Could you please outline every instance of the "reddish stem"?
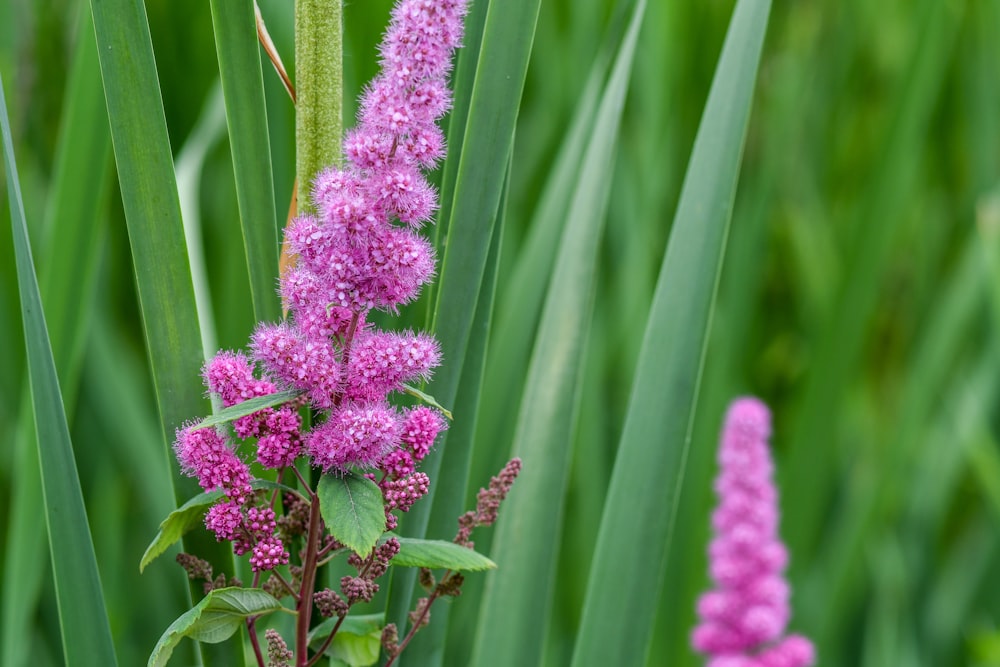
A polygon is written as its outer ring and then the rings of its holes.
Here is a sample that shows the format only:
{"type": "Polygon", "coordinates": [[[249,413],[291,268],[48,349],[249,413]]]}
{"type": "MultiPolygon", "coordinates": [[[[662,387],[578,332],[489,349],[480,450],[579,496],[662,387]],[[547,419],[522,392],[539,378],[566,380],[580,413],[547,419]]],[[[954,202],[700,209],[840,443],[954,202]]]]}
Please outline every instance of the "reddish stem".
{"type": "Polygon", "coordinates": [[[320,509],[318,496],[310,491],[311,498],[309,528],[307,539],[306,555],[303,564],[302,579],[297,610],[298,614],[296,632],[296,667],[305,667],[309,664],[308,653],[308,632],[310,624],[316,573],[316,560],[318,548],[320,527],[320,509]]]}

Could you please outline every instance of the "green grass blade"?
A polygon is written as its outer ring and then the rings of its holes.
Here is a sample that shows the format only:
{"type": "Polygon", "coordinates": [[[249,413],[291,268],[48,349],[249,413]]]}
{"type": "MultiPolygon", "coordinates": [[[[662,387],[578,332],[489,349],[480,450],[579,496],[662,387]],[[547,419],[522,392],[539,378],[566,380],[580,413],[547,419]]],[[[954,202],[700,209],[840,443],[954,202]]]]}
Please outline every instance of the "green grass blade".
{"type": "MultiPolygon", "coordinates": [[[[45,217],[49,239],[39,254],[41,267],[40,286],[48,314],[47,324],[68,419],[72,419],[72,408],[79,383],[82,349],[94,295],[94,280],[101,257],[97,247],[104,231],[104,218],[98,212],[100,195],[105,191],[109,173],[110,140],[89,10],[81,22],[69,80],[55,164],[55,173],[45,217]]],[[[12,442],[15,450],[6,560],[3,575],[2,648],[0,663],[7,665],[27,664],[32,643],[16,639],[27,637],[41,593],[42,578],[50,566],[45,554],[45,530],[36,513],[43,501],[30,395],[25,387],[17,431],[12,442]]]]}
{"type": "MultiPolygon", "coordinates": [[[[495,225],[481,294],[477,304],[470,343],[466,353],[460,385],[463,389],[459,394],[453,407],[460,418],[451,424],[448,433],[449,440],[455,444],[450,455],[443,460],[437,479],[439,488],[435,497],[426,533],[433,538],[447,539],[453,536],[457,525],[457,517],[467,509],[463,506],[466,496],[479,412],[486,352],[489,343],[494,301],[501,253],[507,191],[505,186],[500,218],[495,225]]],[[[406,658],[413,664],[429,667],[440,664],[444,659],[444,652],[450,636],[451,605],[434,609],[434,623],[418,633],[406,650],[406,658]]],[[[479,598],[471,598],[459,615],[464,621],[472,612],[472,603],[479,598]]],[[[473,484],[484,485],[489,482],[487,477],[481,480],[473,480],[473,484]]],[[[468,632],[472,632],[475,624],[469,624],[468,632]]]]}
{"type": "MultiPolygon", "coordinates": [[[[209,411],[199,377],[203,356],[198,317],[172,159],[144,5],[122,0],[91,0],[113,143],[147,346],[163,436],[163,455],[167,457],[176,427],[209,411]]],[[[229,546],[216,541],[206,533],[196,533],[185,540],[185,549],[213,562],[218,571],[233,571],[233,560],[229,546]]],[[[172,465],[175,501],[180,504],[200,491],[195,481],[182,475],[176,465],[172,465]]],[[[231,652],[216,646],[203,648],[203,657],[219,664],[234,664],[231,652]]]]}
{"type": "MultiPolygon", "coordinates": [[[[517,2],[490,3],[484,25],[482,43],[470,102],[450,217],[457,222],[448,226],[445,255],[441,260],[439,286],[432,328],[440,343],[445,362],[436,374],[430,392],[445,406],[454,405],[462,375],[467,346],[485,271],[488,253],[513,139],[513,133],[531,49],[540,0],[521,0],[517,2]]],[[[412,572],[396,577],[388,618],[402,625],[414,585],[412,572]]],[[[433,483],[428,496],[413,508],[403,527],[407,535],[423,537],[428,523],[435,487],[433,483]]],[[[435,481],[448,443],[445,438],[423,462],[423,470],[435,481]]]]}
{"type": "Polygon", "coordinates": [[[694,147],[654,298],[604,512],[573,657],[573,665],[643,664],[653,625],[659,587],[650,581],[656,572],[668,592],[675,583],[664,568],[678,492],[681,485],[713,305],[749,117],[751,100],[770,7],[768,0],[741,0],[735,8],[694,147]]]}
{"type": "Polygon", "coordinates": [[[278,249],[276,210],[272,181],[271,160],[262,72],[256,34],[253,0],[212,0],[211,9],[229,132],[235,178],[246,256],[250,277],[250,289],[256,319],[274,321],[280,318],[279,302],[276,293],[278,249]]]}
{"type": "MultiPolygon", "coordinates": [[[[46,211],[46,228],[52,237],[58,224],[58,237],[46,244],[42,251],[40,282],[43,300],[52,316],[48,320],[54,357],[65,404],[72,407],[79,374],[80,344],[85,338],[76,333],[87,330],[86,317],[99,255],[94,251],[102,229],[96,201],[108,174],[107,169],[93,168],[94,163],[107,165],[110,142],[106,127],[106,116],[99,88],[99,71],[93,42],[89,16],[80,22],[80,34],[69,81],[51,196],[46,211]]],[[[43,503],[29,394],[26,387],[14,440],[11,511],[7,542],[10,546],[4,570],[3,627],[3,664],[24,664],[31,644],[13,638],[27,636],[40,593],[41,579],[47,566],[44,528],[37,518],[37,509],[43,503]]]]}
{"type": "Polygon", "coordinates": [[[610,184],[608,172],[616,154],[619,124],[629,82],[637,38],[645,7],[644,0],[638,2],[599,106],[570,205],[529,368],[512,453],[523,460],[523,470],[502,511],[490,555],[502,568],[490,574],[482,603],[472,663],[498,665],[538,664],[541,660],[555,586],[559,531],[552,528],[561,524],[582,375],[596,287],[598,248],[606,217],[610,184]]]}
{"type": "Polygon", "coordinates": [[[5,166],[30,380],[46,517],[50,540],[53,571],[58,604],[64,656],[67,665],[102,664],[117,665],[88,522],[50,343],[36,278],[15,164],[5,98],[0,80],[0,120],[2,124],[5,166]]]}
{"type": "Polygon", "coordinates": [[[566,217],[563,213],[568,209],[581,168],[583,155],[591,132],[599,98],[607,76],[607,66],[616,44],[607,44],[594,66],[579,102],[528,229],[528,235],[516,259],[516,263],[497,296],[497,312],[487,363],[472,472],[476,483],[499,470],[508,451],[515,424],[510,415],[516,414],[543,303],[566,217]]]}

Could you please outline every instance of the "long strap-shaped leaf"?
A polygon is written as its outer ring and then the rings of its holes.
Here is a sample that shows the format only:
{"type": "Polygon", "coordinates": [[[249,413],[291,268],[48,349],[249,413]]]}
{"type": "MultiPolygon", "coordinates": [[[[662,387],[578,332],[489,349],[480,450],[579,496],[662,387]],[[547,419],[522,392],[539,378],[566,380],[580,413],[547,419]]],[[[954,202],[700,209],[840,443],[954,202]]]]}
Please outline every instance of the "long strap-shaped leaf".
{"type": "MultiPolygon", "coordinates": [[[[99,214],[100,200],[110,173],[110,141],[89,6],[81,19],[68,82],[52,184],[47,200],[45,229],[49,231],[49,242],[38,252],[41,269],[39,280],[56,368],[67,409],[67,421],[72,423],[72,410],[79,381],[84,339],[93,305],[94,285],[101,254],[97,249],[104,230],[104,218],[99,214]]],[[[32,644],[19,639],[29,635],[49,565],[45,555],[45,529],[36,516],[43,501],[30,395],[26,386],[19,416],[19,428],[13,443],[15,453],[3,584],[0,665],[26,665],[32,644]]]]}
{"type": "Polygon", "coordinates": [[[280,315],[275,288],[278,262],[278,244],[275,199],[273,189],[270,150],[262,71],[256,35],[253,0],[212,0],[211,9],[229,132],[235,178],[255,319],[260,320],[277,320],[280,315]]]}
{"type": "MultiPolygon", "coordinates": [[[[433,330],[439,341],[446,362],[435,376],[432,392],[445,407],[454,405],[483,278],[493,229],[496,219],[522,91],[541,0],[490,3],[487,12],[454,190],[441,273],[433,320],[433,330]]],[[[412,571],[395,576],[388,618],[402,625],[409,605],[414,579],[412,571]]],[[[403,527],[407,535],[424,536],[437,487],[432,484],[428,495],[412,509],[403,527]]],[[[432,480],[437,480],[447,442],[445,438],[424,461],[423,468],[432,480]]]]}
{"type": "Polygon", "coordinates": [[[591,137],[571,201],[534,348],[519,415],[512,453],[522,458],[523,470],[503,509],[491,553],[503,562],[503,568],[491,574],[482,603],[472,663],[498,666],[540,664],[553,597],[561,520],[571,455],[573,431],[578,409],[584,357],[592,316],[599,242],[605,222],[611,178],[607,175],[616,152],[619,124],[630,77],[635,48],[646,2],[638,0],[598,109],[591,137]]]}
{"type": "MultiPolygon", "coordinates": [[[[200,330],[168,136],[144,5],[130,0],[91,0],[112,138],[146,338],[164,441],[165,456],[177,427],[209,411],[198,376],[203,357],[200,330]]],[[[185,539],[185,549],[210,560],[220,569],[231,572],[234,562],[228,544],[218,543],[205,532],[198,532],[185,539]]],[[[173,464],[175,499],[179,505],[200,491],[193,479],[183,477],[173,464]]],[[[234,664],[231,652],[219,646],[202,646],[203,656],[215,655],[218,664],[234,664]]]]}
{"type": "Polygon", "coordinates": [[[652,630],[661,581],[664,595],[671,595],[671,576],[665,558],[684,467],[720,268],[725,246],[758,65],[770,7],[770,0],[741,0],[736,6],[693,150],[653,302],[603,516],[572,665],[642,665],[652,630]]]}
{"type": "MultiPolygon", "coordinates": [[[[21,198],[4,95],[0,80],[0,119],[2,126],[5,166],[32,399],[42,475],[42,485],[65,660],[67,665],[117,665],[84,503],[36,277],[21,198]]],[[[25,638],[7,638],[22,642],[25,638]]]]}

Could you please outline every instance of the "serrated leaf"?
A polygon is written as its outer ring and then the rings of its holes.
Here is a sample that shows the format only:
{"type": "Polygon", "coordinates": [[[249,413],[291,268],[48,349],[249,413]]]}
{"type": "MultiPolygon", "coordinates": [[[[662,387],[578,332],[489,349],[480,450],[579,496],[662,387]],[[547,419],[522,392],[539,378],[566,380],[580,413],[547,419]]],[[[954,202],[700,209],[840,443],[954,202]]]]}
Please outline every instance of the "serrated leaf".
{"type": "Polygon", "coordinates": [[[281,603],[269,594],[258,589],[225,588],[212,591],[195,606],[173,622],[161,637],[148,660],[147,667],[161,667],[167,663],[174,649],[185,636],[197,641],[207,643],[219,643],[231,637],[240,627],[247,617],[271,613],[282,608],[281,603]]]}
{"type": "MultiPolygon", "coordinates": [[[[324,652],[325,655],[353,667],[368,667],[377,661],[381,647],[381,635],[384,622],[384,615],[380,613],[345,617],[332,641],[324,652]]],[[[339,619],[335,617],[326,620],[309,632],[309,644],[311,648],[318,649],[339,619]]]]}
{"type": "Polygon", "coordinates": [[[377,485],[371,480],[352,473],[342,475],[324,474],[317,488],[322,516],[330,533],[340,542],[361,555],[367,555],[375,545],[385,529],[385,517],[382,494],[377,485]]]}
{"type": "MultiPolygon", "coordinates": [[[[193,528],[201,524],[205,513],[209,507],[217,502],[223,496],[223,491],[216,490],[197,495],[169,514],[160,524],[158,533],[146,550],[140,562],[140,573],[144,570],[146,566],[154,560],[193,528]]],[[[251,485],[255,489],[281,489],[286,491],[295,492],[291,487],[264,480],[254,480],[251,485]]]]}
{"type": "Polygon", "coordinates": [[[250,399],[233,406],[219,410],[216,414],[207,417],[194,427],[198,429],[224,424],[249,415],[269,407],[272,407],[286,403],[300,396],[303,392],[296,390],[289,390],[250,399]]]}
{"type": "Polygon", "coordinates": [[[434,569],[447,569],[459,571],[480,571],[497,568],[496,564],[487,557],[473,550],[448,541],[397,537],[400,544],[400,551],[392,560],[390,564],[407,567],[424,567],[434,569]]]}

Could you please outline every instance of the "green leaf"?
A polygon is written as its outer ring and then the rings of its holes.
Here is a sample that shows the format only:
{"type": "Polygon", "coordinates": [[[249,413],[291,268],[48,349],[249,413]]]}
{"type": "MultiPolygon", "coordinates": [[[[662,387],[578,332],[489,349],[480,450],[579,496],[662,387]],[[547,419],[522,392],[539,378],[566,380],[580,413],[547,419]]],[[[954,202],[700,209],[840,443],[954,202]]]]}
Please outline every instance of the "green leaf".
{"type": "MultiPolygon", "coordinates": [[[[67,84],[51,185],[46,197],[45,222],[41,228],[48,231],[48,241],[40,248],[38,276],[55,365],[63,396],[67,419],[72,426],[85,339],[89,336],[98,270],[102,265],[101,241],[106,235],[106,216],[100,213],[100,203],[110,177],[110,137],[90,14],[87,7],[79,23],[67,84]]],[[[37,519],[43,500],[29,386],[24,384],[16,430],[9,446],[15,451],[10,475],[8,528],[2,582],[2,637],[28,637],[49,568],[44,523],[37,519]]],[[[27,664],[31,642],[1,641],[0,665],[27,664]]]]}
{"type": "MultiPolygon", "coordinates": [[[[363,615],[350,615],[344,618],[332,642],[323,653],[352,667],[367,667],[377,662],[381,647],[381,635],[384,622],[384,613],[363,615]]],[[[336,616],[325,620],[309,632],[309,646],[315,650],[320,647],[339,620],[336,616]]]]}
{"type": "Polygon", "coordinates": [[[253,0],[211,0],[211,11],[227,118],[238,202],[255,316],[258,321],[276,320],[280,317],[279,302],[274,288],[278,269],[278,243],[275,199],[272,180],[271,159],[262,72],[256,33],[253,0]]]}
{"type": "Polygon", "coordinates": [[[198,429],[217,426],[252,414],[265,408],[277,406],[293,400],[301,395],[302,391],[291,390],[253,398],[220,410],[214,414],[198,422],[194,428],[198,429]]]}
{"type": "Polygon", "coordinates": [[[400,551],[391,561],[392,565],[407,567],[422,567],[434,569],[446,569],[460,571],[481,571],[496,568],[496,564],[485,556],[469,548],[448,541],[414,538],[396,537],[400,544],[400,551]]]}
{"type": "MultiPolygon", "coordinates": [[[[208,412],[208,405],[199,376],[204,357],[201,333],[169,139],[144,3],[127,0],[91,0],[98,50],[113,145],[148,356],[159,414],[164,453],[169,452],[175,429],[194,417],[208,412]]],[[[185,549],[211,561],[218,570],[233,571],[235,561],[229,544],[217,542],[211,534],[195,532],[185,540],[185,549]]],[[[183,475],[176,465],[171,466],[175,500],[178,504],[199,491],[196,481],[183,475]]],[[[242,658],[202,649],[205,664],[244,665],[242,658]]]]}
{"type": "Polygon", "coordinates": [[[435,398],[415,387],[404,384],[403,389],[404,392],[416,398],[426,404],[439,410],[444,416],[450,420],[454,418],[451,412],[439,404],[435,398]]]}
{"type": "Polygon", "coordinates": [[[636,44],[646,4],[641,0],[636,4],[600,101],[572,195],[553,272],[546,296],[520,408],[512,454],[522,459],[523,469],[501,511],[490,555],[505,567],[488,578],[481,606],[472,663],[500,665],[536,664],[542,662],[547,622],[553,601],[559,531],[552,528],[560,525],[572,453],[573,432],[579,405],[580,385],[591,322],[597,271],[598,248],[606,217],[610,184],[608,172],[616,153],[621,115],[631,74],[636,44]]]}
{"type": "Polygon", "coordinates": [[[382,493],[378,486],[371,480],[353,473],[342,475],[324,474],[320,480],[317,491],[319,497],[321,514],[330,533],[340,542],[362,556],[369,554],[385,530],[385,517],[382,493]]]}
{"type": "MultiPolygon", "coordinates": [[[[206,511],[225,494],[221,489],[197,495],[169,514],[160,524],[158,533],[145,551],[140,562],[140,573],[150,563],[163,553],[186,533],[192,529],[201,525],[206,511]]],[[[255,489],[278,489],[290,492],[297,493],[290,487],[266,480],[254,480],[250,485],[255,489]]]]}
{"type": "Polygon", "coordinates": [[[572,660],[573,665],[643,664],[653,630],[658,595],[672,595],[677,582],[665,562],[685,464],[717,285],[727,235],[760,55],[770,7],[769,0],[740,0],[735,8],[692,153],[648,321],[603,516],[572,660]],[[615,632],[607,632],[607,619],[629,619],[615,625],[615,632]],[[626,576],[608,576],[615,571],[626,576]]]}
{"type": "Polygon", "coordinates": [[[223,588],[211,591],[194,607],[186,612],[171,624],[160,638],[147,663],[148,667],[162,667],[166,665],[174,649],[185,636],[204,643],[218,643],[226,640],[239,630],[246,618],[271,613],[283,608],[280,602],[269,594],[259,589],[223,588]]]}
{"type": "Polygon", "coordinates": [[[113,665],[117,664],[85,507],[37,281],[16,168],[2,79],[0,79],[0,127],[2,131],[5,170],[27,356],[45,509],[64,656],[67,665],[100,664],[113,665]]]}
{"type": "Polygon", "coordinates": [[[160,524],[158,533],[146,550],[140,562],[140,573],[144,570],[147,565],[164,552],[190,530],[202,523],[205,513],[209,507],[217,502],[224,494],[222,489],[197,495],[169,514],[160,524]]]}

